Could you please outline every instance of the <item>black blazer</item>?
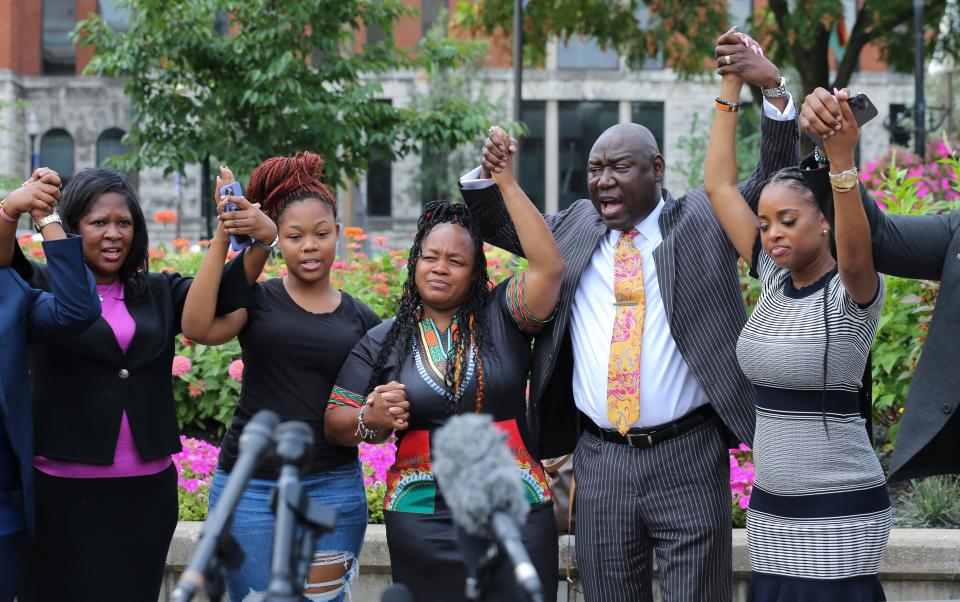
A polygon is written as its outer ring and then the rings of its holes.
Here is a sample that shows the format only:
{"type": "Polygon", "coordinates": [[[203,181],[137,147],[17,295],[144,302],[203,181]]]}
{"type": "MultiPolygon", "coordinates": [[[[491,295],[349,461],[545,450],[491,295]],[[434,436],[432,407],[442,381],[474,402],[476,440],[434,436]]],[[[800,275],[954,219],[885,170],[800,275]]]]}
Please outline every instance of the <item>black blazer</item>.
{"type": "MultiPolygon", "coordinates": [[[[861,185],[861,194],[871,230],[874,259],[878,271],[899,277],[940,281],[940,289],[926,339],[911,384],[890,467],[890,480],[894,481],[934,474],[960,473],[960,371],[958,367],[958,353],[960,338],[960,211],[938,215],[895,215],[883,213],[861,185]]],[[[815,171],[825,188],[829,191],[828,167],[815,171]]],[[[803,164],[808,167],[817,165],[808,158],[803,164]]]]}
{"type": "MultiPolygon", "coordinates": [[[[175,338],[180,332],[183,307],[192,279],[171,272],[148,273],[148,290],[141,301],[127,306],[137,328],[126,353],[120,349],[110,325],[101,317],[83,332],[73,336],[37,336],[31,343],[31,371],[34,407],[35,453],[52,459],[102,465],[112,464],[123,411],[127,414],[133,436],[143,460],[154,460],[180,451],[178,419],[173,394],[171,368],[175,350],[175,338]]],[[[45,266],[28,262],[19,253],[14,263],[31,285],[44,290],[51,290],[50,274],[45,266]]],[[[231,310],[221,303],[218,314],[231,310]]],[[[230,294],[220,295],[229,300],[230,294]]]]}
{"type": "MultiPolygon", "coordinates": [[[[712,406],[722,418],[734,440],[752,443],[755,422],[754,389],[740,370],[735,355],[735,344],[746,319],[736,268],[737,254],[720,226],[702,187],[676,199],[663,189],[665,205],[658,224],[664,241],[654,252],[663,304],[674,340],[712,406]]],[[[579,436],[578,414],[573,400],[572,383],[573,354],[568,327],[574,295],[582,272],[607,230],[589,199],[581,199],[559,214],[545,216],[563,256],[566,270],[554,320],[535,339],[530,399],[535,409],[529,419],[543,457],[555,457],[572,451],[579,436]]],[[[751,206],[756,207],[761,189],[776,170],[799,163],[798,132],[795,120],[777,121],[763,117],[760,162],[751,177],[741,184],[741,191],[751,206]]],[[[478,221],[485,241],[514,253],[523,254],[515,231],[496,185],[478,190],[461,189],[461,194],[478,221]]]]}

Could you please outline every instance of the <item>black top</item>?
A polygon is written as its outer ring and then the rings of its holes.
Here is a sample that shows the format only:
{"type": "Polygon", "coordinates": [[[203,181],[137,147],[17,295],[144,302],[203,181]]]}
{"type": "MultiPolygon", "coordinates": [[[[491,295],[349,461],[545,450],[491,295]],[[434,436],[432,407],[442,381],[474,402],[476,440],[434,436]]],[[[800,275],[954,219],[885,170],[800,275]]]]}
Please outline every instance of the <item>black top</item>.
{"type": "MultiPolygon", "coordinates": [[[[219,460],[222,470],[231,471],[238,455],[238,440],[244,426],[259,410],[269,409],[277,413],[282,420],[302,420],[313,428],[314,444],[307,472],[314,473],[332,469],[357,459],[357,448],[333,445],[325,442],[323,422],[326,405],[339,370],[353,347],[369,329],[380,323],[380,318],[365,305],[344,292],[340,304],[333,312],[316,314],[303,309],[288,294],[280,277],[254,285],[258,308],[249,309],[247,323],[239,335],[244,367],[242,392],[230,426],[223,440],[219,460]]],[[[278,478],[278,466],[266,464],[257,471],[256,478],[273,479],[278,478]]]]}
{"type": "MultiPolygon", "coordinates": [[[[396,350],[389,355],[385,380],[395,379],[406,385],[406,393],[411,405],[409,429],[398,433],[397,457],[387,476],[385,510],[430,514],[444,505],[433,481],[430,441],[436,429],[446,424],[450,414],[444,386],[444,367],[450,352],[450,329],[441,333],[430,319],[420,321],[410,353],[398,367],[396,350]]],[[[530,330],[539,327],[523,319],[524,309],[519,309],[522,296],[513,285],[519,283],[516,276],[495,288],[489,295],[484,308],[489,335],[485,351],[481,354],[484,390],[480,411],[490,415],[499,428],[507,435],[507,443],[515,455],[518,469],[529,503],[538,504],[550,501],[549,488],[530,438],[526,418],[526,389],[532,361],[530,330]]],[[[354,348],[339,374],[330,406],[359,404],[392,321],[388,321],[371,330],[354,348]]],[[[472,349],[463,380],[462,393],[456,413],[477,412],[476,394],[480,378],[480,365],[472,349]]]]}

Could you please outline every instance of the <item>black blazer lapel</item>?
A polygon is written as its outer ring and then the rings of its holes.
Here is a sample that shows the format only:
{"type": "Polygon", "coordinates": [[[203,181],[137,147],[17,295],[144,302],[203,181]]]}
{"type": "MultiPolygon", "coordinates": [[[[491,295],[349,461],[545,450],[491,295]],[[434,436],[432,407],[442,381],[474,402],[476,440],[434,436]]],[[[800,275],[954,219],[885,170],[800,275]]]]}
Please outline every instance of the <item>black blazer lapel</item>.
{"type": "Polygon", "coordinates": [[[662,302],[668,319],[672,324],[672,315],[676,278],[675,260],[676,254],[676,237],[672,232],[679,218],[681,206],[681,201],[675,200],[667,190],[663,188],[664,205],[658,223],[662,238],[662,243],[653,252],[662,302]]]}

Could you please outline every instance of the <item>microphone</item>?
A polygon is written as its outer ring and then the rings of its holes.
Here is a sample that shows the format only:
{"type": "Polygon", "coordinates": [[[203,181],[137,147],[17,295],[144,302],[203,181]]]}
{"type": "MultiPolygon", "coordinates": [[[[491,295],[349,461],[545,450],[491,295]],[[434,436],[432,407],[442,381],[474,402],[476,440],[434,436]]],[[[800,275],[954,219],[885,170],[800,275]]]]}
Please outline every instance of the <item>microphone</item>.
{"type": "Polygon", "coordinates": [[[381,598],[381,602],[414,602],[413,596],[408,588],[402,584],[396,583],[385,589],[381,598]]]}
{"type": "Polygon", "coordinates": [[[195,594],[206,585],[209,591],[222,576],[219,572],[220,558],[235,548],[233,556],[239,555],[242,562],[242,553],[234,542],[232,546],[224,540],[229,534],[230,520],[244,490],[254,471],[269,454],[273,446],[273,433],[280,421],[278,415],[269,410],[261,410],[246,424],[239,439],[239,455],[217,505],[206,519],[201,538],[193,557],[178,581],[171,598],[173,602],[185,602],[192,599],[195,594]]]}
{"type": "Polygon", "coordinates": [[[542,600],[542,586],[538,575],[524,547],[518,526],[526,521],[529,509],[517,471],[514,457],[505,444],[505,436],[495,428],[489,415],[465,414],[451,417],[446,425],[437,430],[432,441],[434,475],[455,522],[468,534],[495,541],[514,567],[514,575],[517,583],[534,602],[542,600]]]}

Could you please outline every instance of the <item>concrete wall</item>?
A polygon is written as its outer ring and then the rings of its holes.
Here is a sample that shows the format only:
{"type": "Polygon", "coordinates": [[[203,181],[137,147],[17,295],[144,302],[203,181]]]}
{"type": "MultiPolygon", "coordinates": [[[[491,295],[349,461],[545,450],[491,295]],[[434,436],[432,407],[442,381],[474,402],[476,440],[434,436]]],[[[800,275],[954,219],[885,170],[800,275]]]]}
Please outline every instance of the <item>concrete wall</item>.
{"type": "MultiPolygon", "coordinates": [[[[880,574],[889,601],[926,601],[960,599],[960,530],[934,529],[893,529],[880,574]]],[[[370,525],[361,554],[361,569],[359,578],[352,584],[353,602],[377,602],[383,590],[391,583],[389,554],[384,525],[370,525]]],[[[168,554],[166,581],[159,600],[165,601],[174,588],[177,578],[189,561],[200,535],[202,522],[181,522],[178,526],[168,554]]],[[[750,566],[747,550],[745,529],[734,529],[733,537],[734,602],[744,602],[749,584],[750,566]]],[[[564,576],[566,557],[574,558],[574,537],[562,536],[560,540],[560,560],[561,580],[564,576]]],[[[567,585],[562,581],[558,584],[559,602],[567,601],[567,585]]],[[[656,600],[661,600],[655,587],[656,600]]]]}

